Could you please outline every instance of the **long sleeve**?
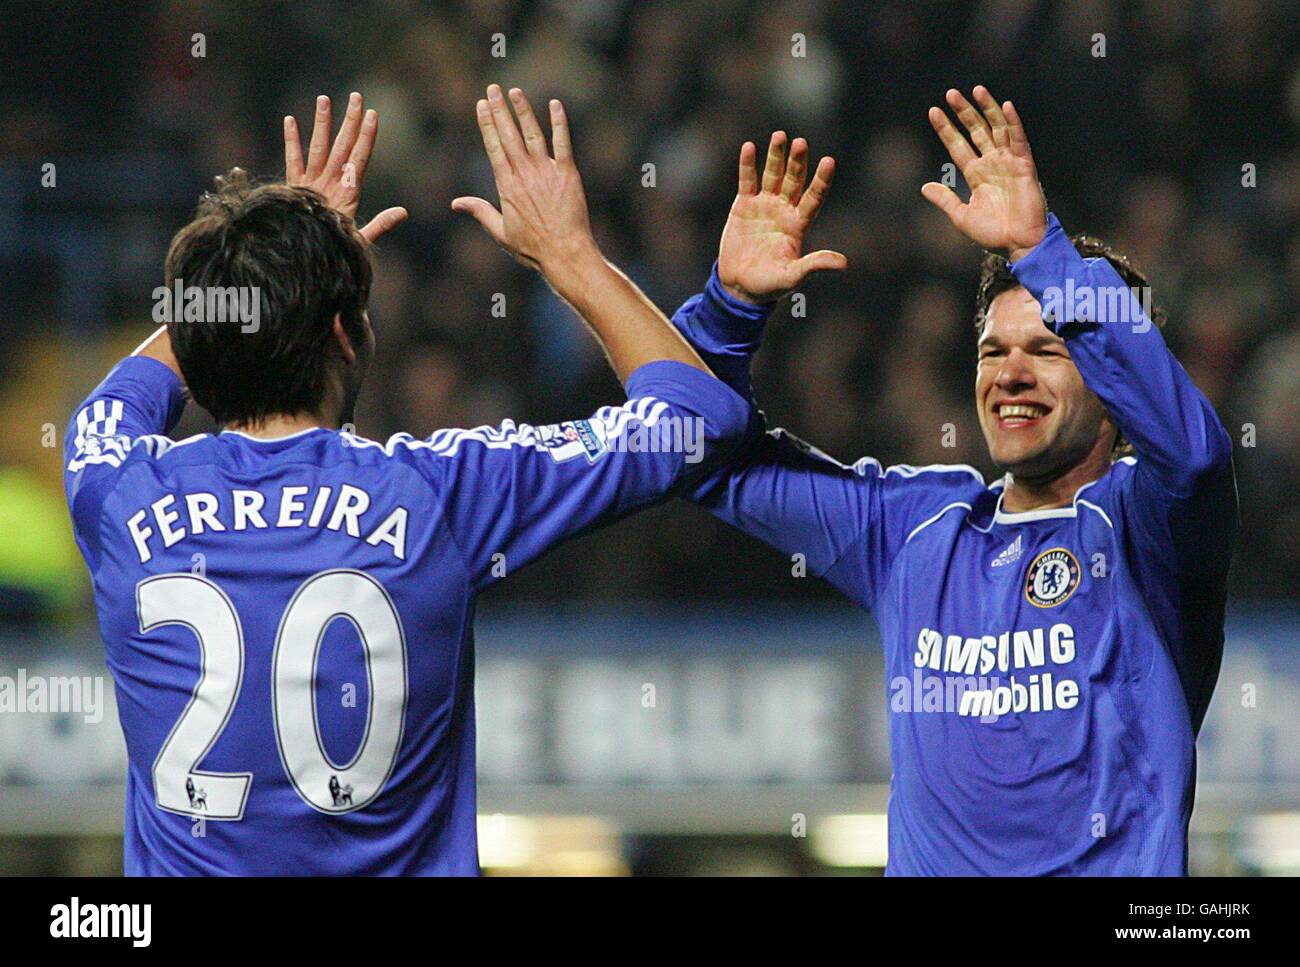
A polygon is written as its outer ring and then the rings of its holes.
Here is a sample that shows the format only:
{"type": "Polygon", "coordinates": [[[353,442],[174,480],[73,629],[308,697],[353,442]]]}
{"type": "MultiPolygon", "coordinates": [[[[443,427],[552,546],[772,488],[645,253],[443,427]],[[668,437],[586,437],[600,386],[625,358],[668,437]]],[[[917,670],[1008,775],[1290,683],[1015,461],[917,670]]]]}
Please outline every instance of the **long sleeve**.
{"type": "Polygon", "coordinates": [[[1043,306],[1044,322],[1063,338],[1086,385],[1098,396],[1136,452],[1130,473],[1120,475],[1118,484],[1104,489],[1106,512],[1116,516],[1122,529],[1127,563],[1162,631],[1189,702],[1194,729],[1200,726],[1216,681],[1222,653],[1227,578],[1238,524],[1237,498],[1229,435],[1211,406],[1169,350],[1159,329],[1150,322],[1138,298],[1105,258],[1082,258],[1053,215],[1045,238],[1011,270],[1043,306]]]}
{"type": "Polygon", "coordinates": [[[849,467],[778,428],[760,437],[745,454],[689,491],[688,498],[720,519],[789,555],[801,555],[810,575],[821,576],[856,603],[870,611],[888,582],[895,558],[920,527],[950,509],[969,508],[986,486],[980,474],[966,465],[885,466],[867,456],[849,467]]]}
{"type": "Polygon", "coordinates": [[[428,459],[422,461],[442,498],[447,523],[478,589],[506,573],[512,573],[560,542],[670,498],[733,455],[749,434],[758,431],[757,417],[743,399],[714,377],[684,364],[661,360],[639,368],[628,381],[629,402],[619,407],[605,407],[589,418],[542,427],[507,422],[498,427],[438,431],[422,448],[428,459]]]}
{"type": "Polygon", "coordinates": [[[673,324],[692,345],[717,376],[746,400],[753,400],[751,362],[760,345],[762,332],[774,306],[747,303],[730,296],[722,287],[715,262],[703,292],[687,300],[672,317],[673,324]]]}
{"type": "Polygon", "coordinates": [[[1138,297],[1105,258],[1082,258],[1053,214],[1043,241],[1011,268],[1016,277],[1041,304],[1045,323],[1064,339],[1087,387],[1097,395],[1137,453],[1131,491],[1122,509],[1138,536],[1157,548],[1173,543],[1179,574],[1215,574],[1227,571],[1236,521],[1236,499],[1229,436],[1214,410],[1167,347],[1160,330],[1150,322],[1138,297]]]}
{"type": "Polygon", "coordinates": [[[169,432],[179,419],[185,404],[183,387],[177,376],[164,364],[152,358],[134,356],[123,359],[77,409],[64,437],[64,483],[77,541],[92,568],[98,551],[99,511],[106,494],[112,489],[123,464],[137,443],[169,432]]]}
{"type": "MultiPolygon", "coordinates": [[[[985,485],[978,472],[966,466],[884,467],[869,456],[848,467],[784,430],[776,429],[753,440],[743,454],[687,491],[685,497],[731,525],[791,556],[800,555],[809,573],[826,579],[859,605],[870,609],[888,580],[893,560],[915,528],[945,507],[969,500],[985,485]]],[[[673,316],[673,322],[720,377],[745,398],[752,401],[751,360],[772,307],[746,303],[728,295],[719,282],[716,263],[704,291],[688,300],[673,316]]]]}

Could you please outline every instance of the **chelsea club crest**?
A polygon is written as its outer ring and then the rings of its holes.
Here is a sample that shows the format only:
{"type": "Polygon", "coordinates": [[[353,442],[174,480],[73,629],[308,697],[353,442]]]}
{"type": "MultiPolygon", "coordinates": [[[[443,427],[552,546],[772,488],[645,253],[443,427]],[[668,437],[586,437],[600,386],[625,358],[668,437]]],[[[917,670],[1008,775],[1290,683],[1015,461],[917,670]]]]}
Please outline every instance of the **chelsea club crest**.
{"type": "Polygon", "coordinates": [[[1025,582],[1025,596],[1032,605],[1041,608],[1050,608],[1061,604],[1071,596],[1079,585],[1081,576],[1080,565],[1072,553],[1066,549],[1058,547],[1047,550],[1035,557],[1028,567],[1025,582]]]}

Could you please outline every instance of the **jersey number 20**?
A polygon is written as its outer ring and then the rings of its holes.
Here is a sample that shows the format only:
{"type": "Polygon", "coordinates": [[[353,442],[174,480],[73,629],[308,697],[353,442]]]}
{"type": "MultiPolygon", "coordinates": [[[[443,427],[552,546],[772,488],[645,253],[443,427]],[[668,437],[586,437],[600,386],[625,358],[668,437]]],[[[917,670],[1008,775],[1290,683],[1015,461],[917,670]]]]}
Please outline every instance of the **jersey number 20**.
{"type": "MultiPolygon", "coordinates": [[[[360,571],[339,569],[316,573],[297,589],[280,622],[272,660],[272,713],[280,759],[296,791],[311,806],[322,813],[339,814],[362,808],[379,794],[391,773],[401,743],[407,700],[406,649],[400,618],[382,585],[360,571]],[[315,667],[325,630],[336,617],[353,623],[363,643],[370,682],[366,729],[352,761],[338,765],[328,759],[321,736],[315,702],[315,667]]],[[[241,820],[254,774],[203,772],[196,768],[216,742],[233,712],[244,677],[245,653],[242,626],[231,600],[212,581],[194,574],[168,574],[142,581],[136,589],[141,632],[171,623],[189,627],[199,640],[201,659],[200,676],[188,704],[165,741],[152,767],[157,805],[168,811],[225,820],[241,820]]]]}

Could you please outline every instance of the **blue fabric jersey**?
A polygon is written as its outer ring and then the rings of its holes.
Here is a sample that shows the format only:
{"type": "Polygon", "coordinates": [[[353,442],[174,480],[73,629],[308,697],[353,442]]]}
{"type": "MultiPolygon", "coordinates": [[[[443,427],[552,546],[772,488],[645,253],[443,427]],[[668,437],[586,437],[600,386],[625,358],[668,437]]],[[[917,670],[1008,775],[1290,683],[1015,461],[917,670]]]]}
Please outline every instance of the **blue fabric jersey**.
{"type": "Polygon", "coordinates": [[[398,434],[385,445],[323,428],[265,442],[232,431],[173,442],[165,436],[184,406],[180,383],[161,362],[136,356],[120,363],[77,412],[67,438],[65,484],[78,542],[88,564],[129,756],[125,824],[125,865],[127,874],[473,874],[477,872],[472,625],[477,594],[565,539],[666,499],[735,450],[755,423],[744,399],[704,372],[676,362],[652,362],[631,375],[627,404],[559,425],[443,430],[422,441],[398,434]]]}
{"type": "MultiPolygon", "coordinates": [[[[1045,239],[1012,270],[1040,303],[1064,310],[1048,325],[1063,337],[1086,384],[1099,397],[1137,452],[1076,493],[1070,507],[1019,513],[1001,509],[1001,480],[987,487],[979,473],[965,466],[888,467],[867,458],[847,468],[777,429],[761,438],[743,459],[701,484],[692,498],[720,518],[790,554],[805,554],[807,565],[877,617],[884,647],[892,761],[888,873],[910,875],[1185,874],[1195,771],[1194,741],[1216,681],[1222,652],[1226,576],[1237,521],[1229,435],[1107,261],[1081,258],[1053,216],[1045,239]],[[1085,302],[1086,292],[1123,298],[1085,302]]],[[[749,393],[748,359],[757,346],[766,310],[733,300],[720,287],[715,271],[704,294],[686,302],[673,321],[738,392],[749,393]]]]}

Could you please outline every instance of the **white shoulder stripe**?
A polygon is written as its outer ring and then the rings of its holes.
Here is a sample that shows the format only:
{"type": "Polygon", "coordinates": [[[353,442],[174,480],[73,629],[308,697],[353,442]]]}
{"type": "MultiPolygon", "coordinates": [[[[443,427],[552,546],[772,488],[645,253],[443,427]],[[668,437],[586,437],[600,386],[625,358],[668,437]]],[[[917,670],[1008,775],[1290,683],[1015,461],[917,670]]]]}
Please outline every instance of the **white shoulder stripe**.
{"type": "Polygon", "coordinates": [[[943,517],[949,510],[960,507],[965,508],[968,512],[972,509],[970,503],[960,502],[955,502],[946,506],[930,518],[924,521],[910,532],[905,540],[905,544],[909,542],[915,535],[928,526],[943,517]]]}
{"type": "Polygon", "coordinates": [[[857,475],[865,476],[869,468],[874,469],[877,474],[883,476],[894,473],[907,478],[912,478],[924,473],[944,473],[959,472],[969,474],[983,486],[985,482],[982,474],[976,469],[968,465],[958,464],[935,464],[920,466],[897,464],[885,467],[874,457],[862,457],[853,464],[852,468],[857,475]]]}
{"type": "Polygon", "coordinates": [[[903,464],[898,464],[888,468],[885,473],[896,472],[906,477],[914,477],[923,473],[963,472],[970,475],[983,486],[985,482],[982,473],[969,465],[957,464],[935,464],[920,466],[915,466],[903,464]]]}
{"type": "Polygon", "coordinates": [[[1087,507],[1097,512],[1113,531],[1114,525],[1109,517],[1101,507],[1089,501],[1080,499],[1076,502],[1080,505],[1087,507]]]}
{"type": "MultiPolygon", "coordinates": [[[[517,424],[512,420],[506,420],[496,427],[486,425],[470,429],[439,429],[424,440],[418,440],[407,433],[396,434],[383,444],[347,433],[341,434],[350,445],[380,448],[391,457],[399,445],[411,450],[427,450],[439,456],[452,457],[457,455],[462,444],[478,443],[489,449],[509,449],[528,446],[540,451],[552,450],[554,436],[562,431],[564,424],[541,425],[517,424]]],[[[640,397],[617,407],[603,406],[588,421],[606,444],[620,436],[635,422],[648,427],[656,424],[669,410],[668,404],[653,397],[640,397]]]]}

